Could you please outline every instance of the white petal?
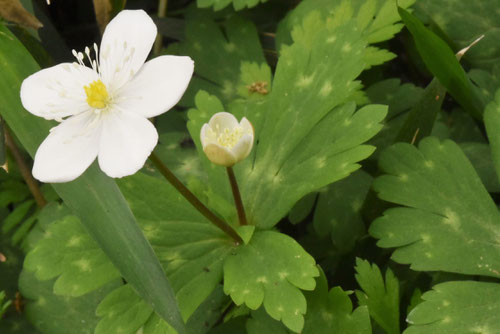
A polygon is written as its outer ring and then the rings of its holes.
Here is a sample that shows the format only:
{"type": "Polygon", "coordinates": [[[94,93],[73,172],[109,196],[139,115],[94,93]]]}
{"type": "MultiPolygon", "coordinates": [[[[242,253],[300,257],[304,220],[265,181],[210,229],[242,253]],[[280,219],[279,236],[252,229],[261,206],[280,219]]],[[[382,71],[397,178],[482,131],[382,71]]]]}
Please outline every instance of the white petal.
{"type": "Polygon", "coordinates": [[[158,140],[158,135],[156,130],[152,123],[142,116],[132,113],[121,111],[110,111],[109,115],[104,115],[103,128],[98,156],[99,166],[108,176],[115,177],[121,177],[133,174],[143,167],[144,163],[156,145],[158,140]]]}
{"type": "Polygon", "coordinates": [[[24,80],[21,86],[20,95],[23,106],[32,114],[49,119],[61,119],[68,116],[75,115],[90,109],[86,101],[86,95],[84,87],[90,83],[99,79],[98,74],[90,68],[73,63],[63,63],[58,65],[39,71],[30,76],[24,80]]]}
{"type": "Polygon", "coordinates": [[[167,111],[177,104],[187,88],[193,73],[194,63],[191,58],[178,56],[162,56],[151,60],[144,64],[144,65],[134,78],[121,89],[116,97],[116,101],[123,109],[141,114],[145,117],[154,117],[167,111]]]}
{"type": "Polygon", "coordinates": [[[100,124],[96,119],[96,115],[91,112],[88,112],[73,116],[65,120],[59,125],[51,130],[50,134],[42,143],[38,149],[35,156],[33,170],[33,176],[43,182],[67,182],[73,180],[82,174],[95,159],[99,148],[100,124]]]}
{"type": "Polygon", "coordinates": [[[248,156],[251,151],[253,144],[253,135],[249,134],[244,134],[240,139],[236,145],[231,149],[232,152],[236,158],[237,162],[238,162],[244,159],[248,156]]]}
{"type": "Polygon", "coordinates": [[[246,117],[243,117],[239,124],[242,128],[245,133],[251,133],[253,137],[253,135],[254,131],[253,126],[248,120],[246,117]]]}
{"type": "Polygon", "coordinates": [[[100,69],[103,80],[112,95],[135,74],[136,74],[144,63],[150,51],[156,37],[157,31],[156,26],[150,17],[142,10],[124,10],[119,13],[107,26],[103,35],[100,48],[100,69]]]}
{"type": "Polygon", "coordinates": [[[220,145],[213,143],[209,143],[211,144],[206,145],[203,149],[208,159],[212,162],[218,165],[229,167],[234,165],[237,161],[237,160],[233,153],[226,148],[220,145]]]}
{"type": "Polygon", "coordinates": [[[213,142],[213,138],[209,134],[212,130],[208,124],[206,122],[202,127],[200,133],[200,139],[202,146],[203,147],[213,142]]]}
{"type": "Polygon", "coordinates": [[[238,126],[239,124],[235,116],[230,113],[226,112],[218,112],[212,116],[208,123],[213,130],[217,132],[221,131],[226,128],[231,130],[238,126]]]}

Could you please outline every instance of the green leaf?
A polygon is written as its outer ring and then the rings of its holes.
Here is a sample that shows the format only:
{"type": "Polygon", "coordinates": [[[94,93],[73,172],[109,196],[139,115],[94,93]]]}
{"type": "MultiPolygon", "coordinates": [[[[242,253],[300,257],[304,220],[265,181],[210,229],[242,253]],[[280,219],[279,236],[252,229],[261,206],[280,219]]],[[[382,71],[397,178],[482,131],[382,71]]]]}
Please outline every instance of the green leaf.
{"type": "Polygon", "coordinates": [[[241,67],[240,81],[237,89],[238,93],[241,97],[248,98],[262,98],[269,93],[271,85],[271,78],[272,76],[270,67],[265,63],[260,64],[256,63],[242,62],[241,67]]]}
{"type": "Polygon", "coordinates": [[[26,256],[24,267],[29,270],[34,271],[37,279],[42,280],[57,278],[54,285],[54,294],[59,295],[78,297],[97,289],[110,282],[120,278],[120,274],[84,228],[76,216],[68,216],[49,225],[45,232],[44,236],[26,256]]]}
{"type": "Polygon", "coordinates": [[[500,327],[500,302],[500,284],[494,283],[467,281],[461,282],[450,282],[439,284],[433,287],[433,290],[425,293],[422,297],[424,301],[415,308],[408,316],[407,320],[411,325],[403,334],[433,334],[452,333],[456,334],[477,333],[487,334],[488,333],[496,333],[500,327]]]}
{"type": "Polygon", "coordinates": [[[394,141],[396,142],[418,143],[421,139],[430,135],[434,126],[437,117],[440,111],[445,96],[446,90],[437,79],[433,79],[429,85],[425,89],[422,96],[409,112],[394,141]]]}
{"type": "Polygon", "coordinates": [[[186,321],[199,306],[213,291],[222,279],[222,267],[224,259],[234,248],[234,244],[230,238],[211,224],[197,211],[169,184],[153,177],[139,173],[135,175],[119,181],[121,188],[141,226],[165,268],[168,277],[175,291],[181,314],[186,321]]]}
{"type": "Polygon", "coordinates": [[[401,84],[401,80],[396,78],[392,78],[377,82],[366,89],[366,95],[371,103],[389,105],[388,114],[385,119],[383,128],[369,143],[377,147],[376,151],[369,159],[377,159],[382,150],[395,142],[395,139],[402,127],[408,117],[406,112],[413,108],[417,108],[417,105],[424,105],[429,98],[424,98],[423,89],[410,83],[401,84]]]}
{"type": "MultiPolygon", "coordinates": [[[[244,115],[253,123],[256,133],[256,146],[253,155],[235,167],[237,177],[249,220],[266,229],[277,223],[291,208],[303,196],[346,176],[359,167],[356,162],[365,158],[373,152],[373,148],[361,144],[376,134],[382,127],[378,124],[385,115],[385,106],[368,106],[355,113],[355,105],[349,102],[360,87],[358,82],[353,81],[364,68],[362,52],[365,44],[360,35],[354,28],[354,21],[338,27],[331,26],[321,21],[314,12],[294,34],[297,42],[285,50],[280,57],[270,95],[261,101],[232,103],[228,109],[240,117],[244,115]]],[[[199,141],[199,132],[203,123],[216,112],[227,109],[216,99],[201,91],[196,98],[197,109],[190,110],[188,127],[201,155],[203,156],[199,141]]],[[[208,175],[208,185],[231,204],[232,200],[224,171],[210,163],[203,157],[208,175]]]]}
{"type": "Polygon", "coordinates": [[[5,297],[6,297],[5,292],[6,291],[0,291],[0,319],[2,318],[7,309],[12,303],[12,301],[10,300],[4,301],[5,297]]]}
{"type": "MultiPolygon", "coordinates": [[[[280,22],[276,37],[276,49],[280,51],[283,44],[291,44],[291,31],[297,26],[313,11],[321,10],[321,15],[323,19],[328,19],[335,25],[340,25],[352,19],[356,22],[357,28],[361,31],[366,41],[370,44],[382,42],[393,38],[402,28],[395,1],[391,0],[304,0],[280,22]]],[[[365,50],[366,53],[367,67],[378,65],[394,58],[395,54],[383,49],[372,46],[365,50]]],[[[404,0],[399,2],[399,5],[404,8],[410,7],[416,0],[404,0]]]]}
{"type": "Polygon", "coordinates": [[[490,147],[491,146],[485,143],[468,142],[464,143],[460,143],[460,147],[470,161],[488,192],[500,192],[500,183],[495,170],[495,166],[492,159],[492,152],[490,147]]]}
{"type": "MultiPolygon", "coordinates": [[[[484,100],[486,104],[494,100],[495,93],[500,85],[500,65],[493,65],[491,70],[487,71],[479,69],[473,69],[468,72],[469,78],[478,86],[480,94],[482,95],[484,100]]],[[[467,55],[474,50],[478,46],[476,46],[466,53],[467,55]]]]}
{"type": "Polygon", "coordinates": [[[390,269],[388,268],[385,275],[385,283],[377,264],[370,265],[368,261],[356,258],[356,279],[363,291],[356,290],[356,295],[360,304],[368,307],[370,315],[380,327],[384,329],[387,334],[400,334],[399,319],[399,282],[390,269]]]}
{"type": "MultiPolygon", "coordinates": [[[[153,313],[151,307],[145,303],[133,290],[129,285],[125,285],[118,288],[108,295],[97,308],[97,314],[103,318],[99,323],[96,329],[95,333],[113,333],[118,332],[122,334],[130,333],[134,334],[140,329],[142,334],[176,334],[177,332],[162,319],[157,314],[153,313]]],[[[200,306],[189,319],[186,324],[187,333],[194,334],[199,334],[207,332],[219,319],[223,310],[227,305],[228,297],[223,294],[222,286],[218,286],[214,291],[200,306]]]]}
{"type": "Polygon", "coordinates": [[[3,220],[2,225],[2,232],[7,233],[10,231],[18,224],[23,220],[29,211],[29,210],[33,208],[35,204],[34,200],[28,200],[15,207],[15,209],[3,220]]]}
{"type": "Polygon", "coordinates": [[[316,193],[312,193],[305,196],[296,203],[292,208],[289,213],[288,217],[289,221],[293,224],[297,224],[306,219],[311,212],[315,205],[318,194],[316,193]]]}
{"type": "MultiPolygon", "coordinates": [[[[271,91],[267,98],[257,101],[238,101],[228,107],[237,117],[246,116],[252,123],[256,131],[255,147],[250,157],[234,167],[249,222],[262,228],[270,228],[286,215],[297,201],[307,194],[345,177],[360,167],[356,162],[366,158],[374,151],[373,147],[362,144],[375,135],[381,128],[380,122],[386,114],[386,106],[369,105],[357,111],[354,102],[348,103],[359,88],[359,82],[353,81],[364,68],[362,53],[365,44],[351,22],[336,28],[323,23],[314,12],[295,33],[296,43],[286,49],[279,60],[271,91]],[[324,43],[333,36],[329,43],[324,43]]],[[[196,99],[197,109],[190,110],[188,128],[196,145],[208,175],[207,187],[232,204],[232,197],[224,170],[210,163],[204,156],[199,139],[200,128],[215,113],[226,109],[218,99],[204,92],[199,92],[196,99]]]]}
{"type": "Polygon", "coordinates": [[[314,215],[313,223],[315,230],[321,238],[329,235],[336,250],[341,253],[346,253],[352,250],[357,240],[366,233],[360,211],[373,179],[369,174],[361,170],[354,173],[345,179],[330,185],[325,191],[320,193],[314,215]]]}
{"type": "MultiPolygon", "coordinates": [[[[235,167],[236,173],[249,221],[261,228],[268,228],[276,224],[300,198],[326,185],[347,176],[360,167],[356,162],[368,157],[373,151],[373,147],[361,145],[376,134],[381,128],[379,123],[386,115],[386,106],[369,105],[357,111],[353,103],[347,103],[359,88],[359,83],[354,80],[364,68],[362,52],[365,44],[360,35],[354,28],[353,22],[337,27],[329,26],[313,13],[294,33],[297,42],[284,50],[279,60],[270,95],[262,101],[232,104],[230,109],[239,117],[245,115],[252,123],[256,131],[256,144],[250,157],[235,167]]],[[[199,130],[212,114],[221,110],[220,104],[200,95],[197,105],[198,110],[190,110],[188,127],[199,148],[199,130]]],[[[230,193],[222,170],[208,167],[210,186],[231,202],[230,193]]]]}
{"type": "Polygon", "coordinates": [[[468,112],[477,119],[481,119],[484,106],[483,100],[478,94],[465,72],[459,63],[454,53],[446,43],[436,35],[425,27],[418,19],[399,6],[399,13],[405,24],[413,36],[418,50],[423,60],[427,67],[447,90],[464,108],[468,112]]]}
{"type": "Polygon", "coordinates": [[[326,277],[322,271],[320,271],[321,275],[316,280],[317,284],[315,290],[311,292],[306,292],[308,307],[303,334],[330,333],[357,334],[372,334],[368,308],[365,306],[360,306],[353,310],[353,306],[349,296],[352,292],[344,291],[339,287],[334,287],[328,291],[328,285],[326,277]]]}
{"type": "Polygon", "coordinates": [[[98,319],[95,314],[95,310],[102,297],[117,286],[121,282],[117,280],[106,285],[97,290],[83,296],[75,298],[54,295],[52,291],[53,281],[40,282],[36,279],[33,274],[23,270],[21,274],[19,283],[20,291],[25,298],[25,315],[32,324],[44,334],[67,334],[69,330],[73,334],[93,334],[98,319]]]}
{"type": "MultiPolygon", "coordinates": [[[[29,188],[22,182],[15,180],[9,180],[2,183],[2,190],[0,193],[0,207],[7,207],[9,204],[21,202],[30,196],[29,188]]],[[[0,172],[4,171],[0,169],[0,172]]]]}
{"type": "Polygon", "coordinates": [[[445,124],[448,129],[449,133],[449,139],[451,139],[458,143],[471,142],[481,142],[486,143],[487,141],[483,133],[484,131],[474,118],[464,112],[460,109],[456,109],[446,113],[441,113],[442,120],[445,124]]]}
{"type": "Polygon", "coordinates": [[[499,180],[500,180],[500,135],[498,131],[500,124],[500,88],[495,95],[495,100],[488,105],[484,113],[484,121],[489,141],[490,141],[492,157],[496,169],[496,173],[499,180]]]}
{"type": "Polygon", "coordinates": [[[497,239],[500,234],[500,217],[497,207],[483,186],[472,166],[458,146],[454,142],[447,140],[441,142],[435,138],[430,137],[422,140],[417,148],[408,144],[399,143],[392,146],[381,155],[380,166],[386,174],[376,179],[374,183],[374,188],[382,200],[406,206],[387,210],[384,215],[373,222],[370,228],[370,234],[379,239],[378,245],[385,248],[397,247],[392,256],[396,262],[408,264],[415,270],[440,270],[464,274],[500,277],[500,246],[497,239]]]}
{"type": "Polygon", "coordinates": [[[251,318],[247,320],[246,325],[246,330],[247,334],[286,334],[290,333],[284,325],[280,322],[276,320],[269,316],[263,308],[259,308],[258,310],[251,312],[251,318]]]}
{"type": "Polygon", "coordinates": [[[257,231],[254,235],[249,244],[238,247],[226,260],[224,264],[224,291],[231,296],[236,305],[244,304],[254,311],[263,304],[266,311],[272,318],[282,321],[287,327],[296,332],[300,331],[304,324],[304,315],[306,311],[306,301],[300,289],[307,290],[313,290],[315,286],[314,277],[319,275],[314,259],[302,249],[300,245],[293,239],[283,234],[270,231],[257,231]]]}
{"type": "Polygon", "coordinates": [[[186,20],[186,39],[179,44],[179,52],[190,56],[196,63],[195,71],[196,75],[193,79],[181,103],[187,106],[192,106],[195,94],[201,89],[205,90],[220,97],[225,102],[230,101],[241,94],[240,80],[245,84],[247,79],[269,80],[267,89],[271,88],[270,71],[266,70],[266,63],[256,27],[251,21],[235,16],[224,22],[221,29],[217,23],[205,17],[195,16],[186,20]],[[247,66],[242,64],[254,63],[260,67],[258,73],[250,72],[247,66]]]}
{"type": "MultiPolygon", "coordinates": [[[[79,179],[69,183],[53,185],[58,194],[80,219],[86,228],[123,276],[156,311],[182,334],[184,326],[174,298],[173,291],[151,247],[142,233],[115,182],[100,171],[94,163],[79,179]]],[[[19,95],[19,90],[22,80],[39,69],[32,57],[7,29],[1,24],[0,29],[0,69],[4,78],[0,81],[0,105],[5,106],[0,109],[1,115],[30,155],[34,156],[37,148],[54,124],[32,115],[22,108],[19,95]]]]}
{"type": "Polygon", "coordinates": [[[97,308],[96,313],[101,319],[95,329],[95,334],[119,333],[122,334],[135,334],[150,317],[153,311],[145,301],[135,293],[131,286],[128,284],[116,289],[104,298],[97,308]]]}
{"type": "Polygon", "coordinates": [[[0,167],[4,165],[6,162],[6,147],[4,130],[4,122],[0,116],[0,167]]]}
{"type": "Polygon", "coordinates": [[[234,8],[236,11],[241,10],[245,8],[251,8],[256,6],[260,3],[264,3],[269,0],[197,0],[197,7],[202,8],[213,7],[213,10],[217,11],[222,9],[226,7],[232,3],[234,8]]]}
{"type": "Polygon", "coordinates": [[[486,36],[465,55],[465,59],[475,67],[484,68],[488,69],[499,63],[500,57],[500,51],[498,48],[498,41],[500,37],[500,26],[498,12],[498,4],[496,0],[470,1],[453,0],[437,2],[433,0],[419,0],[415,6],[418,10],[432,19],[439,27],[455,44],[458,50],[466,47],[473,41],[483,34],[486,36]]]}

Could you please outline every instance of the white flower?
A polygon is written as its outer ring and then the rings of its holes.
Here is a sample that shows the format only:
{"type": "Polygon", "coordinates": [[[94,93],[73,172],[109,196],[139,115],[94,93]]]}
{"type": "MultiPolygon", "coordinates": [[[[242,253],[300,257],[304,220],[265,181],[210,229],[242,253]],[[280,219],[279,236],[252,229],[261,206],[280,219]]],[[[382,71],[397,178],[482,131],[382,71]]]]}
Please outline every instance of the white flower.
{"type": "Polygon", "coordinates": [[[203,149],[209,160],[216,164],[229,167],[246,158],[251,151],[254,139],[254,131],[252,125],[244,116],[239,124],[237,120],[232,114],[225,112],[219,112],[212,116],[208,123],[205,123],[201,129],[200,137],[203,149]]]}
{"type": "Polygon", "coordinates": [[[190,57],[162,56],[144,63],[156,38],[157,29],[151,18],[143,10],[126,10],[121,12],[108,24],[103,35],[100,50],[94,43],[95,60],[91,60],[91,51],[86,47],[85,52],[92,68],[84,65],[84,54],[73,51],[78,63],[64,63],[40,71],[25,79],[21,87],[21,99],[24,107],[34,115],[61,122],[58,126],[54,127],[36,152],[33,170],[33,176],[44,182],[68,182],[80,176],[97,157],[100,168],[110,177],[121,177],[133,174],[141,168],[157,143],[158,137],[156,129],[148,119],[163,113],[177,104],[187,87],[192,76],[194,64],[190,57]]]}

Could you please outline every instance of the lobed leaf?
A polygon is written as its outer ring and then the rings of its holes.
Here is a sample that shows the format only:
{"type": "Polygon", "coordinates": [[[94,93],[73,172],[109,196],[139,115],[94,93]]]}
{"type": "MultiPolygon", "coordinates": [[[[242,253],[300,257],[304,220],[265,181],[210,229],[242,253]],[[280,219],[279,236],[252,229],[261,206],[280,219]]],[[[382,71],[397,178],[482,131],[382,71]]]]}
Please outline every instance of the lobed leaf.
{"type": "Polygon", "coordinates": [[[463,281],[461,282],[448,282],[435,285],[431,291],[425,293],[422,297],[424,301],[415,307],[410,313],[407,320],[411,325],[408,329],[404,331],[404,334],[430,334],[453,333],[459,334],[472,333],[495,333],[500,327],[500,304],[498,301],[500,298],[500,284],[496,283],[479,282],[471,281],[463,281]]]}
{"type": "Polygon", "coordinates": [[[271,93],[264,103],[250,105],[244,112],[257,130],[254,155],[239,166],[242,195],[250,222],[265,228],[271,227],[290,210],[293,205],[305,195],[321,187],[345,177],[358,168],[357,162],[367,157],[373,152],[373,147],[362,145],[382,128],[379,123],[385,116],[387,107],[373,105],[365,107],[355,112],[355,103],[346,103],[359,88],[355,79],[364,68],[362,50],[365,44],[352,22],[339,27],[321,25],[319,18],[314,14],[304,21],[304,26],[295,30],[296,43],[282,51],[276,72],[271,93]]]}
{"type": "Polygon", "coordinates": [[[328,285],[325,274],[320,270],[320,275],[316,280],[317,284],[315,290],[311,292],[306,292],[306,296],[308,301],[308,309],[303,334],[328,333],[359,334],[372,334],[368,308],[363,305],[353,310],[353,306],[349,297],[350,291],[344,291],[339,287],[334,287],[328,291],[328,285]]]}
{"type": "Polygon", "coordinates": [[[139,222],[165,269],[175,291],[182,317],[187,320],[204,300],[208,297],[220,282],[222,278],[222,266],[225,259],[235,246],[231,239],[211,224],[197,211],[169,184],[153,177],[139,173],[126,179],[119,181],[122,190],[139,222]]]}
{"type": "Polygon", "coordinates": [[[33,325],[42,333],[59,334],[67,334],[69,329],[73,334],[93,334],[98,318],[95,314],[95,310],[102,297],[112,290],[121,283],[119,279],[105,285],[97,290],[80,297],[75,297],[59,296],[54,294],[52,289],[53,281],[38,281],[33,274],[25,270],[20,274],[19,285],[20,290],[25,299],[25,303],[24,314],[33,325]]]}
{"type": "MultiPolygon", "coordinates": [[[[254,63],[262,67],[261,71],[265,71],[266,62],[255,25],[251,21],[235,16],[224,22],[222,29],[213,20],[197,16],[186,19],[186,39],[178,45],[181,54],[188,54],[196,63],[195,70],[196,74],[181,102],[184,106],[192,106],[195,94],[201,89],[205,90],[220,97],[224,102],[229,101],[241,95],[240,74],[245,85],[250,84],[246,80],[248,76],[245,63],[254,63]]],[[[257,76],[259,80],[268,79],[259,73],[257,76]]],[[[253,74],[249,77],[253,79],[253,74]]]]}
{"type": "Polygon", "coordinates": [[[85,229],[77,217],[69,215],[49,225],[45,232],[43,237],[27,255],[24,264],[25,269],[34,271],[36,278],[43,281],[56,278],[53,289],[55,294],[74,297],[78,297],[97,289],[112,281],[120,278],[120,274],[85,229]]]}
{"type": "Polygon", "coordinates": [[[408,144],[399,143],[392,146],[381,155],[380,167],[387,174],[375,179],[374,188],[383,200],[406,206],[387,210],[384,215],[373,222],[370,228],[370,234],[379,239],[378,245],[385,248],[396,247],[392,257],[396,262],[408,264],[415,270],[440,270],[464,274],[500,277],[500,216],[496,206],[484,187],[469,161],[457,145],[448,139],[442,142],[434,138],[430,137],[422,140],[417,148],[408,144]]]}
{"type": "Polygon", "coordinates": [[[363,291],[356,290],[356,295],[360,304],[368,307],[370,315],[380,327],[384,329],[387,334],[400,334],[399,317],[399,282],[390,269],[387,269],[385,276],[385,281],[376,263],[371,265],[368,261],[356,258],[356,279],[363,291]]]}
{"type": "Polygon", "coordinates": [[[222,9],[226,7],[231,3],[236,11],[246,8],[251,8],[256,6],[260,3],[264,3],[269,0],[197,0],[197,7],[202,8],[213,7],[213,10],[217,11],[222,9]]]}
{"type": "Polygon", "coordinates": [[[319,275],[314,259],[302,249],[300,245],[293,239],[283,234],[270,231],[256,231],[249,244],[238,247],[226,260],[224,264],[224,291],[231,296],[236,305],[244,304],[254,311],[263,305],[267,313],[273,318],[281,321],[289,328],[295,332],[300,332],[304,325],[304,315],[306,311],[306,301],[300,289],[307,290],[313,290],[315,286],[314,277],[319,275]]]}
{"type": "Polygon", "coordinates": [[[136,294],[131,286],[127,284],[116,289],[106,296],[102,301],[97,308],[96,313],[101,319],[95,329],[95,334],[119,333],[122,334],[133,334],[137,332],[150,317],[153,311],[145,301],[141,297],[136,294]]]}
{"type": "Polygon", "coordinates": [[[366,233],[365,228],[360,211],[373,179],[369,174],[361,170],[355,172],[345,179],[328,186],[327,189],[319,194],[316,208],[314,212],[313,224],[315,230],[320,237],[329,236],[331,239],[336,251],[340,253],[348,253],[354,248],[356,241],[366,233]]]}
{"type": "MultiPolygon", "coordinates": [[[[291,36],[294,27],[299,26],[304,19],[312,12],[321,8],[321,14],[323,19],[327,19],[335,25],[340,25],[352,19],[361,32],[367,43],[372,44],[382,42],[393,38],[395,34],[401,30],[403,26],[400,22],[400,18],[397,12],[397,6],[395,1],[387,0],[304,0],[281,21],[278,27],[276,38],[277,50],[281,50],[281,46],[292,43],[291,36]]],[[[375,46],[370,46],[365,51],[366,68],[373,66],[379,65],[392,59],[396,56],[393,53],[375,46]]],[[[399,1],[399,6],[405,8],[409,8],[416,0],[399,1]]]]}

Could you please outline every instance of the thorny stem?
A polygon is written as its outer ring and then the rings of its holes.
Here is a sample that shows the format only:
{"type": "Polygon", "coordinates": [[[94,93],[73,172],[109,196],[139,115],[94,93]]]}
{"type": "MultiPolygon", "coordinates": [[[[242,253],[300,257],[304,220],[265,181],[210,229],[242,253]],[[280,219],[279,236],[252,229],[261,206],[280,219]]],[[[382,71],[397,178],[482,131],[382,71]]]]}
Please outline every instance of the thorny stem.
{"type": "Polygon", "coordinates": [[[33,177],[30,170],[26,164],[24,160],[20,151],[14,141],[6,125],[4,129],[6,145],[11,152],[18,166],[22,176],[34,198],[37,206],[41,208],[45,206],[47,202],[40,189],[37,182],[33,177]]]}
{"type": "Polygon", "coordinates": [[[243,204],[240,193],[235,176],[234,172],[232,168],[233,167],[226,167],[226,169],[229,179],[234,199],[237,211],[240,224],[241,225],[248,225],[248,224],[245,213],[243,204]]]}
{"type": "Polygon", "coordinates": [[[171,185],[175,187],[184,198],[189,201],[191,205],[195,208],[204,216],[220,229],[227,234],[239,244],[243,243],[243,240],[241,238],[232,227],[218,217],[199,200],[162,162],[154,152],[148,157],[158,170],[167,180],[171,185]]]}
{"type": "MultiPolygon", "coordinates": [[[[166,16],[168,4],[168,0],[159,0],[158,3],[158,13],[157,11],[158,18],[163,18],[166,16]]],[[[159,55],[161,51],[162,47],[162,40],[163,36],[159,33],[158,32],[154,45],[154,53],[155,55],[159,55]]]]}

